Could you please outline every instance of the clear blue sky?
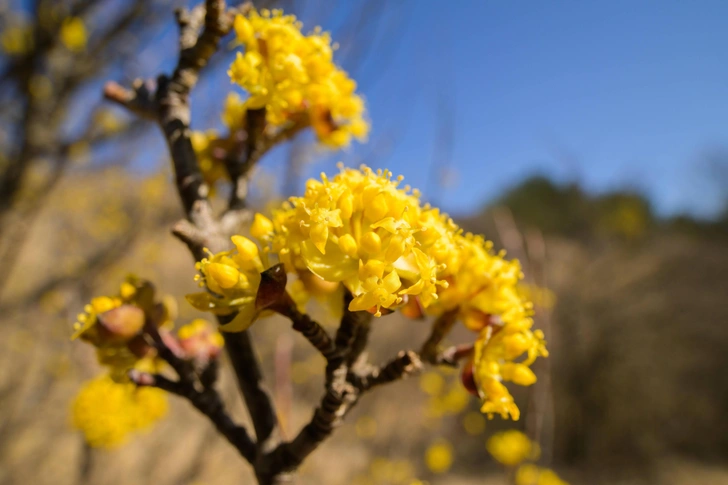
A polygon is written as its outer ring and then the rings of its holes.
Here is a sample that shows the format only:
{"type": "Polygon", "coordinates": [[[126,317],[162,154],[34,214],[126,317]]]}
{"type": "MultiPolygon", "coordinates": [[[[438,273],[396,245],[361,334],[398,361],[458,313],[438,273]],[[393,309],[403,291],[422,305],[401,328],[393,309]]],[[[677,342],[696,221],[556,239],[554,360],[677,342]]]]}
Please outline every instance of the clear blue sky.
{"type": "MultiPolygon", "coordinates": [[[[370,142],[311,165],[308,175],[335,171],[335,162],[364,163],[405,175],[407,183],[420,188],[452,215],[461,215],[477,209],[531,174],[544,174],[563,182],[577,181],[593,192],[621,187],[636,189],[647,195],[662,216],[683,212],[708,217],[717,213],[728,190],[720,188],[703,156],[711,151],[728,150],[728,0],[559,1],[488,0],[484,1],[386,0],[384,11],[374,13],[378,25],[367,56],[354,62],[346,56],[349,47],[343,32],[352,11],[369,0],[326,1],[296,4],[305,10],[296,11],[308,30],[319,23],[343,44],[337,58],[358,81],[368,104],[373,130],[370,142]]],[[[220,88],[231,89],[223,69],[202,83],[193,98],[193,109],[221,104],[220,88]]],[[[276,171],[285,152],[285,147],[264,162],[268,169],[276,171]]],[[[171,51],[177,39],[172,27],[164,35],[171,51]]],[[[195,128],[202,128],[217,115],[210,112],[195,128]]]]}
{"type": "MultiPolygon", "coordinates": [[[[577,181],[597,192],[624,185],[642,191],[651,198],[660,214],[688,211],[702,216],[713,214],[719,206],[720,188],[711,182],[709,166],[699,160],[705,152],[728,147],[728,1],[459,1],[412,1],[402,2],[403,9],[382,14],[383,25],[393,15],[397,20],[396,41],[388,46],[378,45],[360,69],[362,76],[361,88],[368,101],[373,127],[372,142],[376,146],[354,151],[358,154],[373,150],[379,155],[364,157],[369,165],[386,167],[405,175],[408,182],[421,188],[437,186],[438,181],[447,180],[435,200],[454,214],[473,210],[530,174],[543,173],[562,181],[577,181]],[[450,169],[448,178],[430,169],[434,160],[450,169]],[[436,142],[438,137],[447,139],[448,125],[451,133],[451,145],[436,142]],[[393,55],[383,54],[387,48],[395,50],[393,55]]],[[[333,162],[315,166],[313,171],[333,171],[333,162]]]]}

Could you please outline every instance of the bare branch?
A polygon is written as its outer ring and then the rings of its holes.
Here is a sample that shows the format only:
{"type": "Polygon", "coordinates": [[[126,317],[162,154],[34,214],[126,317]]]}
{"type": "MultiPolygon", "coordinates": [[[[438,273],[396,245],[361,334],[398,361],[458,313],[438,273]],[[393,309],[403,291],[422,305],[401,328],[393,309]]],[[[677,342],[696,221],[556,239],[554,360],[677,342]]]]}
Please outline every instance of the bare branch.
{"type": "Polygon", "coordinates": [[[278,426],[276,415],[269,392],[265,386],[260,368],[255,355],[250,335],[248,331],[233,333],[224,333],[225,345],[237,378],[238,384],[253,422],[260,451],[264,453],[270,450],[278,438],[276,434],[278,426]]]}
{"type": "Polygon", "coordinates": [[[154,87],[143,81],[138,79],[134,82],[132,90],[126,88],[113,81],[107,82],[104,87],[104,96],[106,99],[124,107],[138,115],[146,119],[154,120],[157,116],[157,106],[154,97],[154,87]]]}
{"type": "Polygon", "coordinates": [[[422,367],[422,363],[417,353],[410,351],[400,351],[396,357],[381,368],[379,367],[373,369],[367,375],[361,376],[351,373],[349,374],[348,378],[356,388],[362,392],[367,391],[376,386],[392,382],[409,376],[419,371],[422,367]]]}
{"type": "Polygon", "coordinates": [[[471,357],[474,350],[474,344],[470,343],[471,344],[464,344],[448,347],[437,354],[431,363],[435,365],[445,365],[453,367],[458,367],[460,360],[462,360],[471,357]]]}
{"type": "Polygon", "coordinates": [[[452,329],[456,319],[456,311],[450,311],[441,315],[433,324],[430,336],[423,345],[420,351],[420,355],[423,361],[432,364],[437,364],[436,360],[439,346],[442,341],[452,329]]]}
{"type": "Polygon", "coordinates": [[[235,423],[227,413],[219,394],[211,387],[207,387],[202,391],[197,391],[192,383],[181,380],[173,381],[161,375],[148,374],[137,371],[131,371],[129,376],[132,381],[139,386],[156,387],[184,398],[188,400],[196,409],[209,418],[219,432],[229,441],[248,462],[253,463],[257,454],[255,444],[244,427],[235,423]]]}

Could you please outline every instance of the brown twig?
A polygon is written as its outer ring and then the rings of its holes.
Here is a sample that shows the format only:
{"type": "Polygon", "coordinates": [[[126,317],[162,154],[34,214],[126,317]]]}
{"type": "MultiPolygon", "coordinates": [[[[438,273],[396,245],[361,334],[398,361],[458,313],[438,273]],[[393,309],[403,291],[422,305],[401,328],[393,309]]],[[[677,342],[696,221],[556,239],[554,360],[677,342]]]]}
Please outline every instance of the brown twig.
{"type": "Polygon", "coordinates": [[[253,463],[256,456],[256,446],[244,427],[235,423],[227,413],[221,398],[217,391],[211,387],[205,387],[202,391],[198,391],[192,382],[188,382],[184,380],[174,381],[160,375],[147,374],[137,371],[132,371],[129,376],[132,381],[139,386],[147,386],[156,387],[187,399],[196,409],[209,418],[219,432],[231,443],[248,462],[253,463]]]}
{"type": "Polygon", "coordinates": [[[421,348],[420,353],[422,360],[428,363],[437,365],[438,364],[437,360],[439,345],[451,330],[456,320],[456,311],[450,311],[440,315],[433,324],[430,335],[421,348]]]}
{"type": "Polygon", "coordinates": [[[457,367],[460,361],[472,356],[474,349],[474,344],[470,343],[468,344],[462,344],[449,347],[437,353],[432,363],[434,365],[444,365],[453,367],[457,367]]]}
{"type": "Polygon", "coordinates": [[[376,367],[366,374],[362,376],[352,373],[349,374],[348,378],[357,389],[361,392],[367,391],[376,386],[392,382],[409,376],[419,371],[422,367],[422,363],[418,354],[412,351],[400,351],[396,357],[382,367],[376,367]]]}

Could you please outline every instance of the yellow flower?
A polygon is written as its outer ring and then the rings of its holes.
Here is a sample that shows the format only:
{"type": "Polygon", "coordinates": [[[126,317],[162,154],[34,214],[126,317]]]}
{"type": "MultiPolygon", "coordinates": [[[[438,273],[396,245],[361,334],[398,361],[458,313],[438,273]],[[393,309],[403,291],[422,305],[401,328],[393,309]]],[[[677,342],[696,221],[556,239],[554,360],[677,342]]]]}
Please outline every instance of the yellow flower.
{"type": "Polygon", "coordinates": [[[60,39],[66,48],[72,51],[81,51],[86,47],[87,41],[87,34],[85,26],[82,19],[77,17],[72,17],[64,20],[61,26],[60,33],[60,39]]]}
{"type": "Polygon", "coordinates": [[[516,485],[568,485],[568,483],[562,480],[556,473],[549,469],[545,468],[539,468],[538,466],[531,464],[524,464],[519,467],[516,473],[515,480],[516,485]]]}
{"type": "Polygon", "coordinates": [[[244,121],[246,117],[247,109],[246,103],[240,97],[237,93],[229,93],[225,101],[223,112],[221,117],[224,124],[231,132],[239,130],[244,128],[244,121]]]}
{"type": "Polygon", "coordinates": [[[150,283],[130,275],[120,286],[118,294],[114,296],[102,296],[93,298],[84,308],[84,313],[78,314],[78,320],[74,325],[73,339],[79,338],[95,347],[99,363],[109,368],[109,375],[117,382],[127,382],[127,372],[131,369],[143,358],[154,354],[153,350],[142,337],[143,328],[147,321],[147,315],[151,315],[151,323],[159,327],[168,325],[173,317],[171,308],[165,303],[154,302],[154,289],[150,283]]]}
{"type": "Polygon", "coordinates": [[[0,34],[0,45],[6,54],[15,56],[24,54],[30,51],[33,47],[33,31],[32,27],[25,25],[8,25],[0,34]]]}
{"type": "Polygon", "coordinates": [[[453,459],[453,450],[452,445],[448,442],[443,440],[436,443],[427,448],[425,455],[425,462],[429,470],[438,474],[447,472],[452,465],[453,459]]]}
{"type": "Polygon", "coordinates": [[[437,288],[446,284],[438,278],[438,271],[444,267],[430,253],[435,243],[420,235],[427,233],[430,222],[423,214],[418,195],[408,187],[399,188],[400,178],[393,180],[390,171],[374,172],[366,166],[360,170],[344,169],[330,180],[323,174],[321,181],[309,180],[303,197],[294,197],[273,214],[273,233],[270,239],[272,252],[276,253],[290,272],[307,270],[329,282],[340,282],[355,296],[349,307],[351,311],[370,310],[380,317],[382,308],[392,308],[402,303],[404,295],[420,296],[424,305],[428,305],[437,298],[437,288]]]}
{"type": "Polygon", "coordinates": [[[301,31],[302,25],[293,15],[285,15],[279,10],[253,10],[246,16],[238,15],[233,23],[236,37],[246,51],[238,53],[229,70],[231,80],[245,89],[250,96],[243,102],[229,97],[223,118],[230,129],[246,110],[266,108],[266,121],[275,127],[303,119],[311,126],[321,142],[335,148],[347,146],[352,138],[365,139],[369,129],[368,124],[364,119],[364,102],[355,92],[357,84],[333,63],[333,52],[330,35],[318,29],[306,36],[301,31]]]}
{"type": "Polygon", "coordinates": [[[489,453],[499,462],[507,466],[515,466],[528,459],[536,459],[540,452],[538,445],[534,443],[523,433],[517,430],[510,430],[494,434],[487,442],[486,446],[489,453]]]}
{"type": "Polygon", "coordinates": [[[154,388],[137,388],[133,383],[116,383],[108,375],[102,375],[86,383],[76,397],[72,405],[72,420],[73,426],[83,432],[87,442],[94,447],[112,448],[124,443],[130,434],[148,427],[160,419],[167,413],[168,405],[164,391],[154,388]]]}
{"type": "Polygon", "coordinates": [[[199,168],[205,182],[214,193],[215,184],[220,180],[228,180],[229,176],[223,159],[216,155],[216,150],[225,150],[226,140],[219,138],[216,130],[209,130],[204,132],[200,131],[192,131],[190,138],[193,148],[197,156],[199,168]]]}
{"type": "Polygon", "coordinates": [[[206,360],[216,357],[224,345],[224,340],[221,334],[210,323],[203,319],[196,319],[188,324],[181,327],[178,331],[178,335],[180,346],[187,356],[201,358],[206,360]]]}
{"type": "Polygon", "coordinates": [[[264,268],[262,256],[257,245],[249,239],[242,236],[232,236],[232,241],[236,249],[213,254],[197,263],[196,267],[201,274],[196,277],[201,287],[206,287],[208,291],[187,295],[186,298],[191,305],[199,310],[211,312],[218,315],[228,315],[238,312],[233,321],[220,328],[226,331],[241,331],[246,329],[254,322],[258,315],[255,305],[255,301],[260,281],[260,274],[264,268]]]}

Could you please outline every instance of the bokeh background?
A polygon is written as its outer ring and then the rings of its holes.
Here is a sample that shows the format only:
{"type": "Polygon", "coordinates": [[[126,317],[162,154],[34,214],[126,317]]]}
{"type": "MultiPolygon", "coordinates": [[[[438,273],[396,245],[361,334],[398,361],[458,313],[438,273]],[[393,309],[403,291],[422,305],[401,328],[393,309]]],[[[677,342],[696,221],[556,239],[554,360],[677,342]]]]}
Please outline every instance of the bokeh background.
{"type": "MultiPolygon", "coordinates": [[[[485,437],[505,426],[523,429],[540,441],[543,461],[573,483],[728,484],[728,304],[728,4],[722,1],[546,2],[371,0],[255,2],[297,14],[309,28],[321,24],[338,41],[337,61],[356,79],[367,102],[373,130],[368,143],[335,153],[321,148],[306,133],[272,152],[258,169],[251,202],[261,209],[301,190],[305,177],[335,170],[335,162],[389,168],[454,216],[464,228],[483,233],[522,262],[537,305],[536,323],[545,331],[553,356],[537,365],[538,384],[516,395],[525,414],[519,423],[482,420],[476,401],[460,388],[457,373],[431,372],[365,396],[343,427],[310,458],[301,471],[304,484],[409,484],[416,478],[434,484],[505,484],[505,474],[485,453],[485,437]],[[454,459],[446,473],[437,473],[425,457],[432,446],[454,459]]],[[[112,291],[129,271],[154,280],[162,291],[178,297],[181,324],[199,316],[180,296],[194,289],[192,261],[183,245],[169,235],[169,226],[181,216],[164,142],[157,128],[101,101],[102,84],[111,78],[125,84],[170,70],[176,61],[177,41],[172,9],[185,3],[167,0],[9,0],[0,5],[0,484],[250,484],[248,467],[188,404],[173,399],[169,417],[154,429],[114,451],[90,450],[69,426],[68,405],[83,381],[99,372],[91,349],[68,340],[75,317],[90,297],[112,291]]],[[[281,321],[269,320],[253,330],[288,435],[308,420],[322,389],[323,362],[281,321]]],[[[193,95],[193,129],[218,128],[232,50],[225,48],[216,56],[193,95]]],[[[427,324],[388,317],[375,322],[371,359],[386,360],[398,350],[417,346],[427,333],[427,324]]],[[[236,417],[248,419],[228,375],[223,376],[224,395],[236,417]]],[[[316,315],[324,324],[332,319],[322,311],[316,315]]],[[[450,341],[467,338],[456,332],[450,341]]]]}

